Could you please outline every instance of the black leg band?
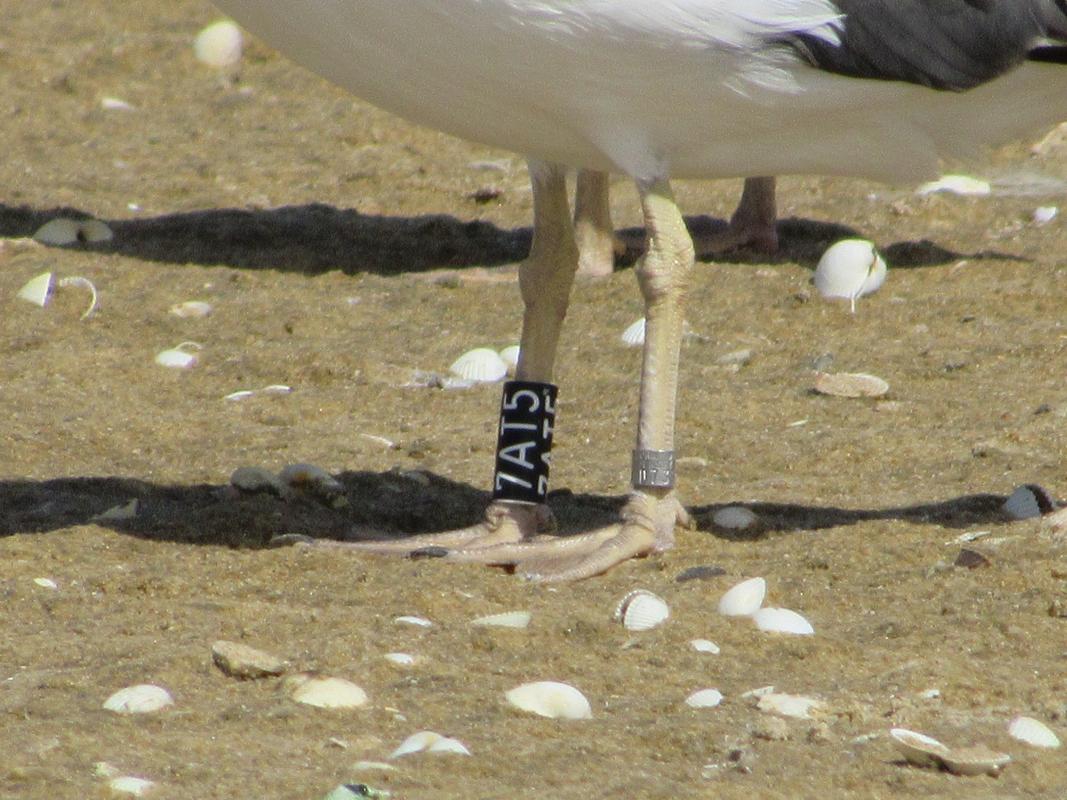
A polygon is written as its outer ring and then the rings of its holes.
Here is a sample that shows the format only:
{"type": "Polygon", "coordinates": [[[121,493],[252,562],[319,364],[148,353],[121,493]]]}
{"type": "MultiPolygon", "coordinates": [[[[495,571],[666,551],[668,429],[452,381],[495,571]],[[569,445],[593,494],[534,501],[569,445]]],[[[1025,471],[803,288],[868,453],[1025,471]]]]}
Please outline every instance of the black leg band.
{"type": "Polygon", "coordinates": [[[493,487],[493,499],[527,503],[544,503],[547,497],[550,456],[555,416],[555,406],[558,388],[551,384],[527,381],[508,381],[503,387],[493,487]]]}

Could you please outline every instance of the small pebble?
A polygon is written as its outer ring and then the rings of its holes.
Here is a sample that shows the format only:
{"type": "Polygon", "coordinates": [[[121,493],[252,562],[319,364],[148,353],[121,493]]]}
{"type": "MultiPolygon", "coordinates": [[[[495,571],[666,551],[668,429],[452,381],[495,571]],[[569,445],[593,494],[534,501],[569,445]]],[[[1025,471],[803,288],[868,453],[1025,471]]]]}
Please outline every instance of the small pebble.
{"type": "Polygon", "coordinates": [[[237,642],[218,640],[211,646],[213,661],[220,670],[231,677],[242,679],[255,679],[283,674],[287,666],[285,661],[272,655],[237,642]]]}
{"type": "Polygon", "coordinates": [[[712,516],[712,523],[721,528],[732,530],[744,530],[756,527],[760,521],[759,517],[749,509],[742,506],[727,506],[717,510],[712,516]]]}
{"type": "Polygon", "coordinates": [[[989,566],[991,562],[988,558],[981,553],[975,550],[966,548],[960,550],[954,563],[954,566],[963,568],[972,569],[989,566]]]}
{"type": "Polygon", "coordinates": [[[698,565],[684,570],[676,576],[675,581],[681,583],[696,580],[706,580],[724,575],[726,571],[723,567],[715,565],[698,565]]]}
{"type": "Polygon", "coordinates": [[[104,709],[123,714],[152,713],[173,704],[174,700],[166,689],[152,684],[140,684],[127,687],[116,692],[109,697],[103,705],[104,709]]]}

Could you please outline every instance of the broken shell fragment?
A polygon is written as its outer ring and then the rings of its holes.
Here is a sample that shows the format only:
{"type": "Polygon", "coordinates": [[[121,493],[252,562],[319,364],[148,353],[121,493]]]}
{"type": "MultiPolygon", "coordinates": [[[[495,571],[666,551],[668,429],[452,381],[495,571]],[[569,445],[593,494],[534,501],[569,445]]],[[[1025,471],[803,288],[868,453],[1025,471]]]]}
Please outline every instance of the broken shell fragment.
{"type": "Polygon", "coordinates": [[[801,719],[810,719],[824,704],[818,700],[804,696],[773,692],[761,696],[757,703],[757,709],[765,713],[770,713],[785,717],[801,719]]]}
{"type": "Polygon", "coordinates": [[[814,390],[821,394],[845,398],[880,397],[888,392],[889,386],[886,381],[876,376],[864,373],[833,373],[817,372],[814,386],[814,390]]]}
{"type": "Polygon", "coordinates": [[[662,598],[646,590],[636,590],[626,594],[617,605],[613,615],[613,620],[621,622],[629,631],[642,631],[649,630],[661,624],[669,618],[669,606],[662,598]]]}
{"type": "Polygon", "coordinates": [[[225,674],[240,679],[254,679],[283,674],[287,666],[285,661],[272,655],[237,642],[218,640],[211,647],[214,664],[225,674]]]}
{"type": "Polygon", "coordinates": [[[499,354],[494,350],[487,348],[476,348],[461,355],[449,368],[450,372],[459,377],[470,381],[491,383],[499,381],[506,376],[508,367],[499,354]]]}
{"type": "Polygon", "coordinates": [[[520,709],[545,717],[557,719],[587,719],[592,717],[590,704],[581,692],[568,684],[551,681],[542,681],[523,684],[508,691],[505,696],[510,704],[520,709]]]}
{"type": "Polygon", "coordinates": [[[301,673],[285,679],[285,687],[289,690],[291,698],[297,702],[319,708],[354,708],[364,705],[368,699],[364,690],[356,684],[341,678],[321,676],[310,673],[301,673]]]}
{"type": "Polygon", "coordinates": [[[199,61],[211,67],[224,68],[236,65],[241,60],[243,41],[242,32],[236,24],[228,20],[220,20],[203,28],[194,39],[193,47],[195,56],[199,61]]]}
{"type": "Polygon", "coordinates": [[[987,181],[962,174],[947,174],[936,180],[921,185],[917,191],[918,195],[926,195],[934,193],[944,192],[964,196],[985,196],[991,194],[991,184],[987,181]]]}
{"type": "Polygon", "coordinates": [[[963,776],[996,775],[1011,761],[1011,755],[995,751],[984,745],[975,745],[970,747],[952,748],[941,760],[946,768],[952,773],[963,776]]]}
{"type": "Polygon", "coordinates": [[[385,659],[398,666],[404,667],[413,666],[415,662],[415,657],[406,653],[394,652],[383,655],[385,659]]]}
{"type": "Polygon", "coordinates": [[[1025,716],[1017,716],[1009,723],[1008,730],[1009,735],[1018,740],[1036,747],[1049,748],[1057,748],[1061,746],[1061,742],[1059,738],[1048,726],[1036,719],[1025,716]]]}
{"type": "Polygon", "coordinates": [[[645,339],[645,335],[646,319],[642,317],[627,327],[621,335],[621,341],[628,346],[633,347],[638,347],[643,346],[645,339]]]}
{"type": "Polygon", "coordinates": [[[528,627],[531,619],[531,613],[527,611],[513,611],[479,617],[471,621],[471,625],[483,626],[513,628],[519,629],[528,627]]]}
{"type": "Polygon", "coordinates": [[[718,645],[711,641],[706,639],[694,639],[690,641],[690,646],[697,652],[712,654],[720,654],[720,649],[718,645]]]}
{"type": "Polygon", "coordinates": [[[750,616],[756,613],[762,604],[766,593],[766,581],[761,577],[746,580],[734,586],[723,595],[718,604],[718,610],[720,614],[728,616],[750,616]]]}
{"type": "Polygon", "coordinates": [[[89,279],[79,276],[61,278],[58,284],[61,287],[73,286],[86,289],[90,292],[91,297],[89,307],[81,314],[80,319],[84,319],[91,315],[96,308],[98,298],[96,289],[94,285],[89,279]]]}
{"type": "Polygon", "coordinates": [[[170,314],[183,318],[200,318],[208,316],[212,312],[213,307],[210,303],[192,300],[174,304],[169,309],[170,314]]]}
{"type": "Polygon", "coordinates": [[[43,307],[47,304],[53,284],[53,273],[49,272],[45,272],[33,278],[27,282],[21,287],[16,296],[19,298],[43,307]]]}
{"type": "Polygon", "coordinates": [[[753,619],[759,629],[766,632],[770,632],[797,635],[810,635],[814,634],[813,626],[800,614],[790,609],[767,607],[758,609],[753,615],[753,619]]]}
{"type": "Polygon", "coordinates": [[[948,747],[932,737],[902,728],[895,728],[890,730],[890,737],[895,747],[904,757],[908,762],[917,766],[939,766],[949,751],[948,747]]]}
{"type": "Polygon", "coordinates": [[[196,365],[197,355],[186,350],[199,350],[203,347],[195,342],[183,342],[173,348],[161,351],[155,356],[155,362],[162,366],[170,368],[188,368],[196,365]]]}
{"type": "Polygon", "coordinates": [[[138,684],[121,689],[110,696],[103,704],[104,709],[118,713],[126,714],[149,713],[159,710],[173,704],[174,700],[166,689],[152,684],[138,684]]]}
{"type": "Polygon", "coordinates": [[[520,352],[520,345],[511,345],[499,351],[498,355],[505,364],[509,374],[514,374],[519,360],[520,352]]]}
{"type": "Polygon", "coordinates": [[[886,264],[871,241],[858,239],[848,239],[837,242],[827,249],[819,261],[814,274],[815,287],[824,298],[849,300],[854,314],[856,299],[874,292],[884,284],[887,272],[886,264]]]}
{"type": "Polygon", "coordinates": [[[146,796],[156,785],[153,781],[133,776],[117,776],[108,781],[108,786],[112,793],[137,797],[146,796]]]}
{"type": "Polygon", "coordinates": [[[459,740],[444,736],[435,732],[426,730],[415,733],[408,737],[390,754],[389,758],[396,758],[419,752],[442,753],[447,753],[465,755],[471,755],[469,751],[459,740]]]}
{"type": "Polygon", "coordinates": [[[1056,510],[1056,504],[1050,493],[1040,485],[1034,484],[1025,484],[1015,489],[1002,505],[1002,511],[1013,520],[1022,520],[1036,518],[1051,513],[1056,510]]]}
{"type": "Polygon", "coordinates": [[[723,698],[722,693],[715,689],[703,689],[692,693],[685,701],[686,705],[695,708],[707,708],[719,706],[723,698]]]}
{"type": "Polygon", "coordinates": [[[434,624],[429,620],[421,617],[408,615],[395,617],[394,622],[398,624],[405,624],[420,627],[430,627],[434,624]]]}

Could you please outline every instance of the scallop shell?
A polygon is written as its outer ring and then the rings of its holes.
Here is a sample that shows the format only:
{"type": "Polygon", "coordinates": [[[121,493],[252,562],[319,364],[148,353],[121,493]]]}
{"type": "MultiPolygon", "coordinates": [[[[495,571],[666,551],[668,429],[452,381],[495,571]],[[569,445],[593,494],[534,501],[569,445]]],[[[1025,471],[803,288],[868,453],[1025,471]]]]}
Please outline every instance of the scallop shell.
{"type": "Polygon", "coordinates": [[[25,283],[19,290],[16,296],[20,299],[25,300],[43,308],[47,304],[53,285],[53,273],[49,272],[45,272],[38,275],[25,283]]]}
{"type": "Polygon", "coordinates": [[[811,719],[814,712],[819,710],[824,705],[821,701],[808,697],[783,693],[768,693],[758,698],[757,709],[763,712],[775,714],[780,716],[801,719],[811,719]]]}
{"type": "Polygon", "coordinates": [[[498,355],[505,364],[509,374],[514,374],[517,367],[520,355],[520,345],[511,345],[499,351],[498,355]]]}
{"type": "Polygon", "coordinates": [[[228,20],[221,20],[207,26],[200,31],[194,40],[193,47],[195,56],[199,61],[212,67],[221,68],[231,67],[239,62],[242,55],[243,39],[241,30],[236,24],[228,20]]]}
{"type": "Polygon", "coordinates": [[[746,580],[734,586],[723,595],[718,604],[718,612],[723,615],[730,616],[750,616],[756,613],[762,604],[766,593],[766,581],[761,577],[746,580]]]}
{"type": "Polygon", "coordinates": [[[643,346],[645,339],[645,335],[646,319],[642,317],[627,327],[621,335],[621,341],[628,346],[635,347],[643,346]]]}
{"type": "Polygon", "coordinates": [[[707,689],[699,690],[688,696],[684,703],[693,708],[708,708],[718,706],[721,702],[723,698],[722,694],[717,689],[707,689]]]}
{"type": "Polygon", "coordinates": [[[433,731],[426,730],[417,732],[408,737],[390,754],[389,758],[397,758],[419,752],[446,753],[466,755],[471,755],[468,749],[457,739],[446,737],[433,731]]]}
{"type": "Polygon", "coordinates": [[[821,394],[848,398],[871,397],[881,397],[888,392],[889,386],[886,381],[876,376],[864,373],[833,373],[817,372],[814,387],[815,391],[821,394]]]}
{"type": "Polygon", "coordinates": [[[1033,718],[1025,716],[1017,716],[1010,723],[1008,727],[1008,734],[1018,740],[1037,747],[1048,748],[1057,748],[1061,746],[1061,742],[1058,736],[1045,724],[1033,718]]]}
{"type": "Polygon", "coordinates": [[[545,717],[557,719],[587,719],[592,717],[590,704],[583,694],[576,688],[567,684],[553,681],[543,681],[523,684],[508,691],[505,696],[510,704],[520,709],[545,717]]]}
{"type": "Polygon", "coordinates": [[[527,611],[512,611],[479,617],[471,621],[472,625],[496,627],[514,628],[519,629],[528,627],[531,619],[531,613],[527,611]]]}
{"type": "Polygon", "coordinates": [[[166,689],[152,684],[138,684],[121,689],[110,696],[103,704],[104,709],[118,713],[126,714],[149,713],[157,711],[173,704],[174,700],[166,689]]]}
{"type": "Polygon", "coordinates": [[[837,242],[827,249],[819,261],[814,274],[815,287],[823,297],[849,299],[853,313],[856,299],[872,293],[883,285],[887,272],[886,264],[871,241],[857,239],[848,239],[837,242]]]}
{"type": "Polygon", "coordinates": [[[450,372],[463,379],[479,382],[497,382],[507,375],[507,365],[497,352],[488,348],[475,348],[461,355],[449,368],[450,372]]]}
{"type": "Polygon", "coordinates": [[[890,737],[894,745],[909,763],[919,766],[936,766],[941,764],[950,751],[948,747],[932,737],[902,728],[895,728],[890,730],[890,737]]]}
{"type": "Polygon", "coordinates": [[[648,591],[639,589],[626,594],[617,605],[613,615],[613,619],[620,622],[630,631],[642,631],[649,630],[661,624],[669,618],[669,606],[662,598],[648,591]]]}
{"type": "Polygon", "coordinates": [[[368,699],[365,691],[357,685],[346,679],[316,675],[308,673],[301,673],[286,679],[285,684],[290,691],[290,696],[297,702],[319,708],[352,708],[364,705],[368,699]]]}
{"type": "Polygon", "coordinates": [[[1035,518],[1054,512],[1056,508],[1056,504],[1050,493],[1042,487],[1036,484],[1028,484],[1017,487],[1002,505],[1003,512],[1016,521],[1035,518]]]}
{"type": "Polygon", "coordinates": [[[813,626],[800,614],[790,609],[768,607],[758,609],[753,616],[753,620],[761,631],[798,635],[810,635],[814,634],[813,626]]]}

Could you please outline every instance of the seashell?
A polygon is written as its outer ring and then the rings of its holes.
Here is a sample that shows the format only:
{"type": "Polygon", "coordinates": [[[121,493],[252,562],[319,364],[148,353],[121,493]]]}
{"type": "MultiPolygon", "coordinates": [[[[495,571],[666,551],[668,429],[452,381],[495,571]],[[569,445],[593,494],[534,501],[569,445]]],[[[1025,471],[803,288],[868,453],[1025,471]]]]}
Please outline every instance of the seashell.
{"type": "Polygon", "coordinates": [[[649,630],[661,624],[669,618],[669,607],[663,599],[652,593],[645,590],[634,590],[625,595],[617,605],[613,615],[613,619],[620,622],[630,631],[642,631],[649,630]]]}
{"type": "Polygon", "coordinates": [[[717,510],[712,516],[712,523],[721,528],[733,530],[742,530],[754,527],[760,522],[759,517],[749,509],[742,506],[727,506],[717,510]]]}
{"type": "Polygon", "coordinates": [[[188,368],[194,366],[197,360],[197,355],[185,351],[189,349],[201,350],[202,346],[194,342],[183,342],[175,347],[159,352],[155,358],[155,362],[160,365],[171,368],[188,368]]]}
{"type": "Polygon", "coordinates": [[[646,319],[643,317],[627,327],[621,335],[621,341],[628,346],[635,347],[643,346],[645,339],[645,335],[646,319]]]}
{"type": "Polygon", "coordinates": [[[513,611],[484,616],[472,620],[471,625],[496,627],[515,628],[519,629],[525,628],[529,625],[531,618],[531,613],[527,611],[513,611]]]}
{"type": "Polygon", "coordinates": [[[873,293],[884,284],[887,272],[886,264],[871,241],[858,239],[846,239],[836,243],[826,250],[818,262],[814,275],[815,287],[824,298],[833,299],[849,299],[854,314],[856,300],[860,297],[873,293]]]}
{"type": "Polygon", "coordinates": [[[119,98],[110,96],[106,96],[101,99],[101,107],[105,110],[132,111],[136,109],[134,106],[128,102],[119,98]]]}
{"type": "Polygon", "coordinates": [[[237,642],[218,640],[213,643],[211,650],[214,663],[226,675],[241,679],[254,679],[282,674],[287,666],[285,661],[272,655],[237,642]]]}
{"type": "Polygon", "coordinates": [[[1036,747],[1049,748],[1057,748],[1061,746],[1061,742],[1057,735],[1045,724],[1033,718],[1024,716],[1016,716],[1010,723],[1008,727],[1008,734],[1018,740],[1036,747]]]}
{"type": "Polygon", "coordinates": [[[814,634],[813,626],[802,615],[789,609],[768,607],[757,610],[753,616],[753,620],[761,631],[798,635],[810,635],[814,634]]]}
{"type": "Polygon", "coordinates": [[[253,396],[256,393],[252,390],[239,390],[223,396],[224,401],[234,402],[246,399],[253,396]]]}
{"type": "Polygon", "coordinates": [[[94,243],[108,241],[113,238],[113,231],[104,223],[96,219],[76,220],[60,217],[51,220],[40,227],[33,235],[33,239],[42,244],[57,246],[63,246],[78,243],[94,243]]]}
{"type": "Polygon", "coordinates": [[[426,730],[415,733],[408,737],[390,754],[389,758],[396,758],[419,752],[446,753],[466,755],[471,755],[468,749],[457,739],[445,737],[435,732],[426,730]]]}
{"type": "Polygon", "coordinates": [[[241,30],[236,24],[228,20],[220,20],[203,28],[194,39],[193,47],[195,56],[199,61],[209,66],[219,68],[232,67],[240,61],[242,54],[243,39],[241,30]]]}
{"type": "Polygon", "coordinates": [[[950,751],[948,747],[937,740],[926,735],[901,728],[894,728],[889,731],[893,744],[909,763],[919,766],[939,766],[950,751]]]}
{"type": "Polygon", "coordinates": [[[91,315],[97,306],[97,292],[93,283],[86,278],[79,276],[73,276],[60,279],[58,283],[59,287],[66,287],[70,286],[87,289],[91,295],[90,303],[86,311],[81,314],[80,319],[84,319],[91,315]]]}
{"type": "Polygon", "coordinates": [[[270,384],[259,390],[262,393],[275,395],[290,394],[293,390],[291,386],[280,384],[270,384]]]}
{"type": "Polygon", "coordinates": [[[592,717],[590,704],[583,694],[571,685],[552,681],[542,681],[523,684],[508,691],[505,696],[510,704],[520,709],[545,717],[557,719],[587,719],[592,717]]]}
{"type": "Polygon", "coordinates": [[[1053,512],[1056,508],[1056,504],[1050,493],[1042,487],[1036,484],[1026,484],[1015,489],[1002,505],[1002,511],[1014,520],[1022,520],[1036,518],[1053,512]]]}
{"type": "Polygon", "coordinates": [[[962,776],[973,776],[985,774],[996,776],[1011,760],[1011,755],[994,751],[985,745],[976,745],[962,748],[952,748],[949,753],[941,758],[942,763],[950,772],[962,776]]]}
{"type": "Polygon", "coordinates": [[[58,586],[54,580],[43,577],[39,577],[32,580],[36,585],[43,588],[54,589],[52,590],[58,589],[58,586]]]}
{"type": "Polygon", "coordinates": [[[767,685],[746,691],[739,696],[743,699],[758,699],[775,692],[775,687],[772,685],[767,685]]]}
{"type": "Polygon", "coordinates": [[[520,345],[511,345],[499,351],[498,355],[505,364],[509,374],[515,374],[520,356],[520,345]]]}
{"type": "Polygon", "coordinates": [[[889,389],[888,383],[879,377],[864,373],[833,373],[817,372],[814,386],[814,390],[821,394],[847,398],[870,397],[880,397],[886,394],[889,389]]]}
{"type": "Polygon", "coordinates": [[[717,706],[721,703],[723,696],[718,690],[709,688],[697,691],[691,694],[685,701],[686,705],[695,708],[708,708],[717,706]]]}
{"type": "Polygon", "coordinates": [[[321,676],[310,673],[299,673],[286,679],[284,685],[293,700],[300,703],[320,708],[352,708],[364,705],[368,699],[364,690],[356,684],[341,678],[321,676]]]}
{"type": "Polygon", "coordinates": [[[772,692],[765,694],[758,699],[757,707],[761,712],[776,714],[780,716],[801,719],[812,719],[813,713],[825,705],[819,700],[803,696],[772,692]]]}
{"type": "Polygon", "coordinates": [[[394,619],[394,622],[400,624],[405,624],[423,627],[431,627],[433,624],[430,620],[416,616],[405,615],[403,616],[399,616],[394,619]]]}
{"type": "Polygon", "coordinates": [[[462,379],[478,382],[486,382],[490,383],[498,381],[505,377],[507,373],[507,365],[501,357],[495,351],[488,348],[475,348],[461,355],[449,368],[450,372],[462,379]]]}
{"type": "Polygon", "coordinates": [[[139,499],[133,498],[128,503],[113,506],[100,513],[90,518],[91,521],[104,522],[123,521],[136,518],[139,510],[139,499]]]}
{"type": "Polygon", "coordinates": [[[945,192],[965,196],[985,196],[991,194],[991,184],[987,181],[964,175],[955,174],[944,175],[937,180],[925,183],[918,188],[917,193],[924,196],[932,193],[945,192]]]}
{"type": "Polygon", "coordinates": [[[706,639],[694,639],[689,642],[691,647],[698,652],[712,654],[720,654],[720,649],[718,645],[711,641],[706,639]]]}
{"type": "Polygon", "coordinates": [[[33,278],[24,284],[19,290],[16,296],[19,298],[43,307],[47,304],[53,284],[53,273],[49,272],[45,272],[33,278]]]}
{"type": "Polygon", "coordinates": [[[750,616],[756,613],[762,604],[766,593],[766,581],[761,577],[746,580],[734,586],[723,595],[718,604],[718,612],[723,615],[730,616],[750,616]]]}
{"type": "Polygon", "coordinates": [[[415,657],[406,653],[395,652],[393,653],[386,653],[384,656],[385,659],[396,665],[405,667],[414,665],[415,661],[415,657]]]}
{"type": "Polygon", "coordinates": [[[128,795],[136,797],[140,797],[145,795],[151,791],[156,785],[153,781],[133,776],[118,776],[109,780],[108,787],[112,793],[128,795]]]}
{"type": "Polygon", "coordinates": [[[138,684],[121,689],[110,696],[103,704],[103,709],[124,714],[148,713],[160,710],[174,703],[172,696],[164,688],[150,684],[138,684]]]}
{"type": "Polygon", "coordinates": [[[183,318],[202,318],[211,314],[213,310],[213,306],[209,303],[202,301],[191,300],[172,305],[168,310],[170,314],[183,318]]]}
{"type": "Polygon", "coordinates": [[[1032,221],[1037,225],[1043,225],[1052,221],[1058,214],[1058,208],[1055,206],[1042,206],[1035,209],[1032,213],[1032,221]]]}

